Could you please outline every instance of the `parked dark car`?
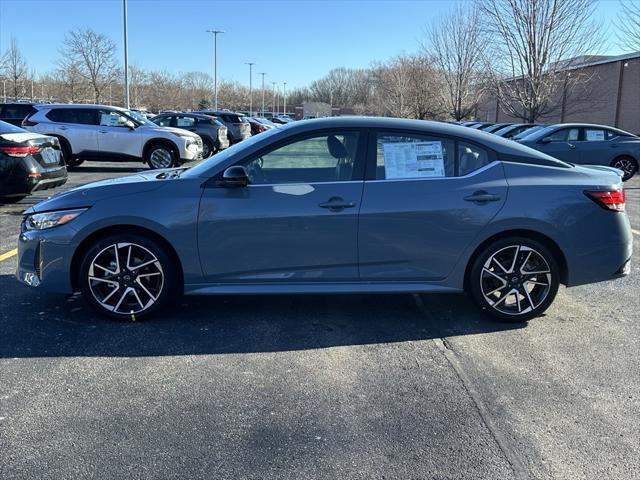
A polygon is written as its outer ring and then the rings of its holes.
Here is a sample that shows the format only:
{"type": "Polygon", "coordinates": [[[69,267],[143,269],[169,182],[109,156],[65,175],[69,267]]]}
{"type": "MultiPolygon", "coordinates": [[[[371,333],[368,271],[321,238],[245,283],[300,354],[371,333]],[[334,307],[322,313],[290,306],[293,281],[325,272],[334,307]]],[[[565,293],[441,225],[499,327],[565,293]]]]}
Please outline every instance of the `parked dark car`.
{"type": "Polygon", "coordinates": [[[283,125],[293,122],[294,120],[287,116],[280,115],[270,118],[270,119],[273,123],[283,125]]]}
{"type": "Polygon", "coordinates": [[[0,121],[0,202],[17,201],[25,197],[34,191],[52,188],[64,184],[67,180],[67,172],[57,138],[32,133],[8,123],[0,121]]]}
{"type": "Polygon", "coordinates": [[[209,115],[192,113],[164,113],[151,118],[151,121],[160,126],[167,127],[173,127],[188,130],[197,134],[202,138],[203,144],[203,158],[207,158],[229,146],[228,131],[227,127],[214,117],[209,115]]]}
{"type": "Polygon", "coordinates": [[[10,103],[0,104],[0,121],[3,121],[19,127],[22,125],[22,121],[29,115],[36,110],[32,107],[36,104],[25,102],[16,102],[14,103],[10,103]]]}
{"type": "Polygon", "coordinates": [[[629,180],[637,173],[640,162],[640,137],[616,128],[599,125],[571,123],[548,126],[526,136],[519,143],[534,148],[558,159],[576,164],[593,165],[604,165],[618,168],[624,172],[623,180],[629,180]]]}
{"type": "Polygon", "coordinates": [[[189,168],[174,168],[91,183],[28,208],[18,240],[17,280],[40,290],[65,294],[80,290],[85,300],[100,312],[116,318],[133,320],[178,302],[178,295],[365,293],[459,293],[466,290],[481,309],[503,320],[521,322],[540,315],[553,301],[560,283],[574,286],[622,277],[629,273],[633,241],[620,174],[615,168],[573,166],[515,142],[459,126],[416,120],[357,117],[340,117],[297,122],[255,136],[189,168]]]}
{"type": "Polygon", "coordinates": [[[275,124],[264,118],[260,117],[242,117],[242,119],[250,124],[251,128],[252,136],[266,131],[273,128],[277,128],[275,124]]]}
{"type": "Polygon", "coordinates": [[[278,128],[278,124],[275,123],[265,117],[254,117],[256,121],[260,122],[262,124],[267,127],[267,131],[274,128],[278,128]]]}
{"type": "Polygon", "coordinates": [[[468,126],[473,129],[482,130],[482,129],[493,125],[493,123],[491,122],[482,122],[471,125],[468,126]]]}
{"type": "Polygon", "coordinates": [[[251,137],[251,127],[249,123],[241,119],[242,115],[229,111],[224,110],[220,111],[208,110],[205,110],[194,113],[201,113],[215,117],[227,127],[229,143],[234,144],[251,137]]]}
{"type": "Polygon", "coordinates": [[[547,125],[542,124],[540,125],[536,125],[525,129],[519,133],[511,137],[512,140],[517,141],[523,140],[526,137],[533,134],[534,133],[547,127],[547,125]]]}
{"type": "Polygon", "coordinates": [[[531,123],[519,123],[517,124],[509,124],[499,129],[493,131],[494,134],[500,136],[504,138],[512,138],[532,128],[537,126],[541,126],[541,124],[531,123]]]}
{"type": "Polygon", "coordinates": [[[510,123],[496,123],[498,124],[494,124],[483,127],[480,130],[484,131],[488,133],[493,133],[505,127],[513,125],[510,123]]]}

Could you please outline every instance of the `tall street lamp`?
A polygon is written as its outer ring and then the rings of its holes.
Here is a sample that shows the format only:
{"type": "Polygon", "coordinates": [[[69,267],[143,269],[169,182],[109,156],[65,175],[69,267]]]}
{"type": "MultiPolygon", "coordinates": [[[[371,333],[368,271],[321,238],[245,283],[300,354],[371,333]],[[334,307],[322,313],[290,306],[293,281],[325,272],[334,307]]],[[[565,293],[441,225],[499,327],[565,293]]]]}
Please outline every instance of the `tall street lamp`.
{"type": "Polygon", "coordinates": [[[127,15],[128,5],[128,0],[123,0],[123,9],[124,31],[124,104],[125,108],[130,109],[129,94],[128,64],[128,20],[127,15]]]}
{"type": "Polygon", "coordinates": [[[265,72],[261,72],[259,73],[262,77],[262,105],[261,116],[263,116],[264,118],[265,106],[265,77],[266,73],[265,72]]]}
{"type": "Polygon", "coordinates": [[[206,30],[206,32],[213,34],[214,42],[214,108],[217,112],[218,108],[218,100],[217,79],[217,38],[218,34],[222,34],[226,32],[222,30],[206,30]]]}
{"type": "Polygon", "coordinates": [[[283,114],[286,115],[286,82],[283,82],[283,114]]]}
{"type": "Polygon", "coordinates": [[[255,66],[255,62],[245,62],[245,64],[249,66],[249,116],[252,116],[252,68],[254,64],[255,66]]]}
{"type": "Polygon", "coordinates": [[[276,115],[276,87],[277,83],[276,82],[272,82],[273,89],[272,100],[272,116],[275,117],[276,115]]]}

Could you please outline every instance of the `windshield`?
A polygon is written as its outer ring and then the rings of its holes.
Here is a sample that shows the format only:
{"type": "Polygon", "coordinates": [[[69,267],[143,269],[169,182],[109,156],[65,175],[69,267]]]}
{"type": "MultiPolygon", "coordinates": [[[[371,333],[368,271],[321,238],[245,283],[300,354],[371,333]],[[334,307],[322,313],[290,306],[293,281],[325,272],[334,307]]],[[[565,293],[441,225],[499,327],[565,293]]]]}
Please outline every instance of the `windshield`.
{"type": "Polygon", "coordinates": [[[504,126],[493,132],[495,134],[499,136],[501,136],[509,131],[519,127],[516,125],[507,125],[509,126],[504,126]]]}
{"type": "Polygon", "coordinates": [[[0,121],[0,134],[13,133],[24,133],[27,132],[23,129],[3,121],[0,121]]]}
{"type": "Polygon", "coordinates": [[[137,112],[129,110],[126,110],[125,113],[136,121],[141,124],[146,125],[157,127],[157,125],[149,120],[143,115],[137,112]]]}
{"type": "Polygon", "coordinates": [[[512,138],[512,140],[520,140],[532,134],[548,127],[540,126],[535,126],[525,130],[512,138]]]}
{"type": "Polygon", "coordinates": [[[245,149],[249,148],[256,143],[262,141],[275,134],[279,133],[280,129],[272,129],[258,135],[252,136],[247,139],[235,144],[224,150],[223,150],[209,158],[200,162],[185,172],[181,177],[197,177],[213,167],[217,164],[222,162],[245,149]]]}

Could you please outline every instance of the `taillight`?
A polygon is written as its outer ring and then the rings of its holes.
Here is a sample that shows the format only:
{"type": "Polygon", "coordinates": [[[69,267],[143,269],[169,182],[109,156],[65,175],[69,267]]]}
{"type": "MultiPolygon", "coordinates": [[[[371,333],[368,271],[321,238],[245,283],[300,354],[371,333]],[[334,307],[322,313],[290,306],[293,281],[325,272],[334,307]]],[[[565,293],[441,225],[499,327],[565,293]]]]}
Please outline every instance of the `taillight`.
{"type": "Polygon", "coordinates": [[[37,154],[41,149],[37,146],[0,146],[0,152],[5,154],[9,156],[18,157],[25,157],[29,155],[37,154]]]}
{"type": "Polygon", "coordinates": [[[619,212],[625,212],[625,194],[624,190],[612,190],[610,191],[584,191],[585,195],[603,208],[607,210],[619,212]]]}
{"type": "Polygon", "coordinates": [[[32,127],[38,125],[38,122],[32,121],[27,118],[23,120],[21,124],[22,127],[32,127]]]}

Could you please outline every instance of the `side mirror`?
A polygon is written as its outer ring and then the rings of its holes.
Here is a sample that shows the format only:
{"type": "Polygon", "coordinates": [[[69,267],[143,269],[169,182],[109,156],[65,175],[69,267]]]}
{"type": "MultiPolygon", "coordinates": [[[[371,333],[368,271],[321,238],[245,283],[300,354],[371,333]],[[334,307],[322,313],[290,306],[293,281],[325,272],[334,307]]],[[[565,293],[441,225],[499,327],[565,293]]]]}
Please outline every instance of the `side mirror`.
{"type": "Polygon", "coordinates": [[[133,121],[129,120],[128,119],[125,123],[125,126],[132,130],[136,128],[136,126],[133,121]]]}
{"type": "Polygon", "coordinates": [[[224,171],[222,179],[220,183],[222,186],[234,188],[239,187],[246,187],[249,183],[249,179],[248,174],[244,166],[237,165],[229,167],[224,171]]]}
{"type": "Polygon", "coordinates": [[[552,139],[549,137],[545,137],[541,139],[540,142],[544,144],[547,144],[552,142],[552,139]]]}

